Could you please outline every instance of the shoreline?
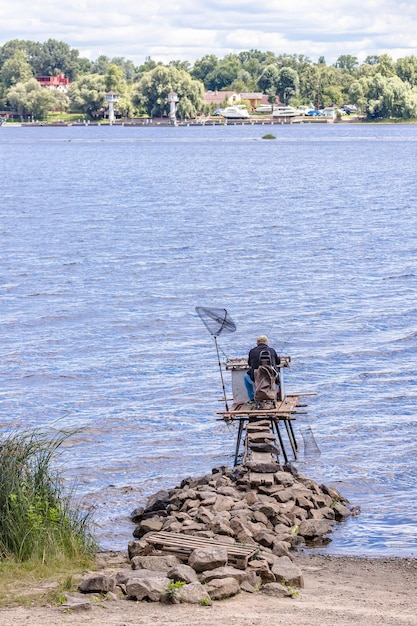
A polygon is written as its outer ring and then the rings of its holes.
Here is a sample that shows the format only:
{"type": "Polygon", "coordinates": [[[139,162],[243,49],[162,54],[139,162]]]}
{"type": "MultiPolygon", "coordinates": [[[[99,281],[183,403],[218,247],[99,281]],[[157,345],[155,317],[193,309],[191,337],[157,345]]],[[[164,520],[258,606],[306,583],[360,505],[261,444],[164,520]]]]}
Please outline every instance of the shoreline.
{"type": "Polygon", "coordinates": [[[381,558],[329,556],[294,553],[294,562],[303,569],[305,585],[294,598],[274,598],[261,593],[248,594],[243,592],[232,598],[215,602],[209,607],[182,604],[172,605],[149,602],[136,602],[123,599],[103,600],[97,599],[91,608],[79,611],[65,611],[55,606],[17,606],[0,609],[0,626],[22,626],[29,623],[33,626],[72,624],[78,626],[120,626],[120,624],[190,626],[216,626],[220,623],[230,626],[307,626],[324,626],[336,623],[340,626],[411,626],[416,624],[417,600],[415,592],[417,588],[417,559],[402,557],[381,558]]]}
{"type": "Polygon", "coordinates": [[[138,118],[131,120],[117,120],[111,125],[107,120],[93,121],[75,121],[49,122],[45,121],[33,122],[5,122],[1,128],[22,127],[28,128],[49,127],[64,128],[74,126],[80,127],[97,126],[112,127],[110,126],[133,127],[185,127],[194,126],[198,127],[211,126],[270,126],[316,124],[358,124],[369,123],[357,116],[344,120],[337,120],[333,118],[318,117],[312,116],[310,117],[284,118],[274,118],[270,117],[242,119],[233,119],[215,118],[211,117],[191,120],[180,120],[175,124],[171,124],[168,118],[138,118]]]}
{"type": "Polygon", "coordinates": [[[114,126],[118,127],[163,128],[194,127],[215,127],[238,126],[300,126],[313,124],[314,125],[347,125],[386,126],[408,126],[417,124],[417,120],[409,121],[382,120],[376,121],[369,121],[362,119],[351,119],[341,120],[313,118],[311,119],[299,119],[290,121],[276,120],[232,120],[226,121],[217,119],[199,120],[179,121],[176,125],[171,124],[166,120],[153,120],[117,121],[111,124],[106,121],[74,122],[24,122],[4,123],[0,128],[57,128],[80,127],[110,127],[114,126]]]}

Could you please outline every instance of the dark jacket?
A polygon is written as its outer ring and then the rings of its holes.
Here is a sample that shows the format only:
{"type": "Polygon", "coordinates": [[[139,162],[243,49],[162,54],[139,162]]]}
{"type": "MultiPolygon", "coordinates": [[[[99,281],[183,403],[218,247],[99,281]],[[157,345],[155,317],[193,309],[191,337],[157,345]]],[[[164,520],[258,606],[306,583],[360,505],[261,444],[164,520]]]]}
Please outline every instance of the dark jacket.
{"type": "Polygon", "coordinates": [[[280,363],[280,358],[277,354],[274,348],[270,347],[266,344],[260,344],[255,347],[251,349],[249,353],[248,360],[249,369],[248,373],[251,379],[254,380],[254,370],[259,368],[260,362],[260,355],[262,351],[267,350],[269,351],[271,362],[271,366],[278,371],[278,367],[280,363]]]}

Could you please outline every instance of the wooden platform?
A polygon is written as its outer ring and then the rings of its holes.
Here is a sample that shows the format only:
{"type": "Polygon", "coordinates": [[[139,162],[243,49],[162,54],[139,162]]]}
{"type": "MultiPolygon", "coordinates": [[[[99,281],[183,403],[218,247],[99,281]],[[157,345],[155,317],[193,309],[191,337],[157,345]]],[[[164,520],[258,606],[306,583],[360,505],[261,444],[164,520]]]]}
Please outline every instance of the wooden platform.
{"type": "Polygon", "coordinates": [[[186,561],[195,548],[220,547],[227,549],[228,563],[229,564],[239,569],[245,569],[250,559],[254,558],[260,547],[249,544],[233,544],[223,543],[219,541],[192,535],[159,531],[147,536],[146,537],[146,542],[152,544],[156,549],[175,555],[186,561]]]}
{"type": "Polygon", "coordinates": [[[246,402],[244,403],[234,403],[230,410],[217,411],[217,415],[222,415],[224,420],[232,420],[244,416],[254,417],[275,416],[281,419],[294,419],[296,418],[291,416],[301,412],[297,410],[298,395],[287,395],[284,401],[276,401],[276,406],[271,402],[266,401],[261,404],[261,408],[257,408],[255,403],[246,402]]]}

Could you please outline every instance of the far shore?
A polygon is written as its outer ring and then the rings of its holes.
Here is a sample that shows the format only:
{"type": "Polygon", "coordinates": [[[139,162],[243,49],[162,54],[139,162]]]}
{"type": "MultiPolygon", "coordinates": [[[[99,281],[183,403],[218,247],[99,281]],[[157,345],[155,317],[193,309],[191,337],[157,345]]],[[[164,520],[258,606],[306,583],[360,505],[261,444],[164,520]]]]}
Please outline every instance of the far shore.
{"type": "Polygon", "coordinates": [[[359,116],[351,116],[347,118],[339,119],[310,117],[284,119],[280,118],[274,119],[266,117],[243,119],[226,119],[215,117],[200,118],[189,120],[180,120],[175,124],[171,124],[167,118],[138,118],[130,120],[117,120],[111,125],[107,120],[91,121],[61,121],[49,122],[45,121],[33,122],[6,122],[0,128],[38,128],[42,127],[49,128],[86,127],[92,126],[109,127],[113,126],[122,127],[145,127],[149,128],[186,127],[227,126],[267,126],[323,124],[356,124],[372,126],[389,125],[412,125],[417,124],[417,120],[385,120],[369,121],[359,116]]]}
{"type": "Polygon", "coordinates": [[[168,118],[138,118],[127,120],[117,120],[111,124],[107,120],[87,121],[58,121],[50,122],[46,121],[24,122],[5,122],[1,128],[24,127],[30,128],[45,127],[96,126],[158,127],[193,126],[216,126],[237,125],[250,126],[306,124],[324,124],[367,123],[364,119],[358,116],[351,116],[347,119],[340,119],[313,117],[306,116],[293,118],[273,118],[269,116],[260,116],[242,119],[227,119],[220,117],[207,117],[185,120],[178,120],[176,124],[171,124],[168,118]]]}

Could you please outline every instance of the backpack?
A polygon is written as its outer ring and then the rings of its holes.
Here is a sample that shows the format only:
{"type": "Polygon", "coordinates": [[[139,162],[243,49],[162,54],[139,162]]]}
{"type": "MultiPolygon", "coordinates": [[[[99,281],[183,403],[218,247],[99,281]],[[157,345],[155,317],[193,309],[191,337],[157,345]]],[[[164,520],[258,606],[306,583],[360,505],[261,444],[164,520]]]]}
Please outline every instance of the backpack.
{"type": "Polygon", "coordinates": [[[275,401],[277,397],[277,387],[276,383],[277,371],[272,367],[271,360],[271,354],[267,348],[260,353],[260,363],[259,368],[255,370],[254,393],[254,397],[255,401],[270,400],[275,401]]]}

